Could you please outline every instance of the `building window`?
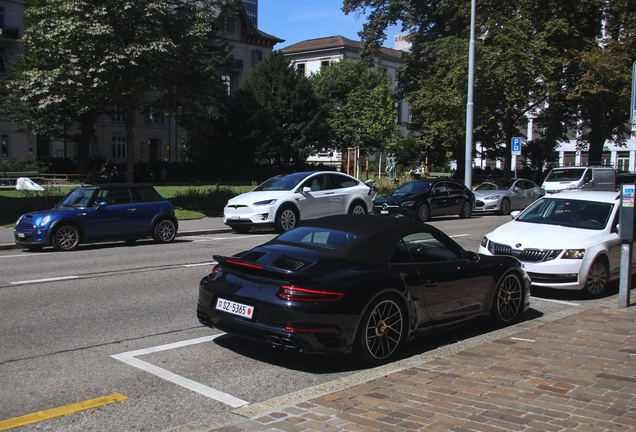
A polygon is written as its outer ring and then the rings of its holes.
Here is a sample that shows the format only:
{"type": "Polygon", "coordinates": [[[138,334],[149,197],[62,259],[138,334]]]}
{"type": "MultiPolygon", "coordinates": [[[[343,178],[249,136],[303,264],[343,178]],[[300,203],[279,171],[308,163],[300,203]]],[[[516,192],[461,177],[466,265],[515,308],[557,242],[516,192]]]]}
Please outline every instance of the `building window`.
{"type": "Polygon", "coordinates": [[[236,21],[228,16],[224,16],[223,19],[223,31],[226,33],[234,33],[235,29],[235,25],[234,21],[236,21]]]}
{"type": "Polygon", "coordinates": [[[145,114],[145,123],[149,125],[163,125],[164,123],[164,117],[163,113],[153,111],[152,106],[148,105],[146,105],[145,114]]]}
{"type": "Polygon", "coordinates": [[[629,159],[629,152],[617,152],[617,170],[620,171],[626,172],[630,172],[629,159]]]}
{"type": "Polygon", "coordinates": [[[89,151],[89,155],[91,156],[95,156],[99,155],[99,149],[98,138],[95,134],[92,138],[89,151]]]}
{"type": "Polygon", "coordinates": [[[112,118],[113,121],[116,122],[126,122],[126,111],[124,110],[117,110],[115,114],[112,118]]]}
{"type": "Polygon", "coordinates": [[[254,48],[251,52],[251,61],[252,67],[256,67],[263,59],[263,51],[255,49],[254,48]]]}
{"type": "Polygon", "coordinates": [[[576,152],[564,152],[563,155],[563,166],[569,166],[576,165],[576,152]]]}
{"type": "Polygon", "coordinates": [[[7,158],[9,157],[9,153],[8,144],[9,139],[8,135],[3,134],[1,138],[1,152],[2,158],[7,158]]]}
{"type": "Polygon", "coordinates": [[[296,68],[298,76],[305,76],[306,72],[305,67],[306,69],[306,65],[303,63],[299,63],[296,68]]]}
{"type": "Polygon", "coordinates": [[[222,80],[224,84],[226,91],[226,95],[229,96],[233,95],[236,91],[237,85],[237,78],[229,75],[222,75],[222,80]]]}
{"type": "Polygon", "coordinates": [[[324,67],[329,66],[330,62],[329,60],[324,60],[322,61],[321,62],[321,68],[324,67]]]}
{"type": "Polygon", "coordinates": [[[113,153],[112,155],[113,159],[126,159],[127,155],[126,137],[113,137],[113,153]]]}

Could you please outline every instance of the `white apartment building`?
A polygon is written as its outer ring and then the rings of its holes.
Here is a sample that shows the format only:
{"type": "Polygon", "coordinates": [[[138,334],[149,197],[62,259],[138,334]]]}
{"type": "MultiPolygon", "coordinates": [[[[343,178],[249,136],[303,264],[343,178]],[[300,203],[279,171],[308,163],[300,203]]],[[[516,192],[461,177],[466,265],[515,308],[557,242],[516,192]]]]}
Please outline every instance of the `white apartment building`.
{"type": "MultiPolygon", "coordinates": [[[[124,163],[130,155],[136,161],[181,161],[180,145],[187,136],[187,131],[177,123],[176,118],[167,113],[153,112],[150,106],[153,94],[148,94],[149,105],[140,108],[133,118],[134,143],[126,143],[125,114],[113,117],[102,115],[96,124],[90,151],[90,155],[104,155],[108,163],[124,163]]],[[[234,54],[232,59],[224,65],[223,79],[226,84],[228,94],[233,93],[249,78],[254,67],[268,55],[276,44],[284,41],[257,29],[248,15],[245,9],[240,9],[238,17],[234,18],[224,14],[219,15],[222,32],[234,54]]],[[[35,155],[64,156],[73,156],[77,154],[76,143],[45,139],[32,134],[16,132],[18,126],[0,119],[1,148],[0,160],[16,160],[35,155]]],[[[26,2],[22,0],[0,0],[0,13],[3,19],[0,37],[0,53],[6,62],[17,61],[21,47],[18,41],[24,34],[24,24],[22,20],[26,2]]],[[[5,74],[3,61],[0,74],[5,74]]],[[[249,3],[257,4],[257,0],[253,0],[249,3]]]]}
{"type": "MultiPolygon", "coordinates": [[[[283,54],[291,60],[299,74],[308,76],[319,72],[321,67],[330,63],[345,60],[355,60],[360,58],[360,53],[363,43],[340,36],[332,36],[322,38],[307,40],[282,48],[283,54]]],[[[357,162],[359,169],[363,169],[369,163],[375,163],[378,159],[379,153],[370,154],[368,158],[364,156],[359,157],[359,149],[351,149],[348,158],[340,152],[325,148],[317,154],[308,158],[308,162],[319,163],[336,167],[341,167],[349,161],[350,173],[356,176],[358,172],[353,169],[357,162]]],[[[396,89],[401,69],[405,62],[402,56],[402,51],[394,49],[382,47],[374,59],[375,66],[385,69],[391,78],[392,91],[396,89]]],[[[396,104],[396,122],[401,125],[409,121],[409,104],[405,101],[401,101],[396,104]]]]}

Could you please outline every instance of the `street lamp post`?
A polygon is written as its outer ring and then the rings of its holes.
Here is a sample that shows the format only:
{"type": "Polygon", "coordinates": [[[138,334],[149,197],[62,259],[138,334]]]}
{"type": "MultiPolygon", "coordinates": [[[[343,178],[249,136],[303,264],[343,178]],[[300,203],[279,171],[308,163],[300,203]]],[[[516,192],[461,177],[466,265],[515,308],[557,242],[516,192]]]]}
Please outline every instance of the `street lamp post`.
{"type": "Polygon", "coordinates": [[[473,134],[473,110],[474,106],[473,102],[474,80],[474,67],[475,45],[475,26],[476,4],[476,0],[471,0],[471,22],[470,35],[469,54],[468,77],[468,90],[467,99],[466,122],[466,138],[465,161],[465,184],[470,190],[472,187],[472,156],[473,134]]]}

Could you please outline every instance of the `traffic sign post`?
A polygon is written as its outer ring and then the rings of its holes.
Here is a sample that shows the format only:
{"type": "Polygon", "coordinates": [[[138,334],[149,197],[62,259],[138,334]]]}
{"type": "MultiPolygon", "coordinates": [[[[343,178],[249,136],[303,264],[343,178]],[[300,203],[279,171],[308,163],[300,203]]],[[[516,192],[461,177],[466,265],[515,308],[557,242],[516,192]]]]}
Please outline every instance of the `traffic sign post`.
{"type": "Polygon", "coordinates": [[[630,119],[632,124],[636,124],[636,63],[635,61],[633,65],[632,88],[632,94],[630,110],[630,119]]]}
{"type": "Polygon", "coordinates": [[[517,155],[521,155],[521,148],[522,138],[520,137],[515,137],[513,138],[512,139],[512,146],[511,155],[515,157],[513,158],[514,164],[515,179],[517,176],[517,155]]]}

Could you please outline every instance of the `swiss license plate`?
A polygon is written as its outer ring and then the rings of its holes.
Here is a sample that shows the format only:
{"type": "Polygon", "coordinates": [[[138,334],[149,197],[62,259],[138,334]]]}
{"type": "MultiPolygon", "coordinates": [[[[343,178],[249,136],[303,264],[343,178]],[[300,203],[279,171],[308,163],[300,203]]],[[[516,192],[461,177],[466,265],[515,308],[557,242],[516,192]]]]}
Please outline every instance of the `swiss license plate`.
{"type": "Polygon", "coordinates": [[[380,213],[383,214],[389,214],[389,211],[387,210],[381,210],[380,213]]]}
{"type": "Polygon", "coordinates": [[[19,233],[17,234],[19,238],[25,238],[25,234],[23,233],[19,233]]]}
{"type": "Polygon", "coordinates": [[[216,304],[216,309],[225,312],[235,315],[251,319],[253,314],[254,308],[253,306],[246,305],[227,300],[218,297],[216,304]]]}

